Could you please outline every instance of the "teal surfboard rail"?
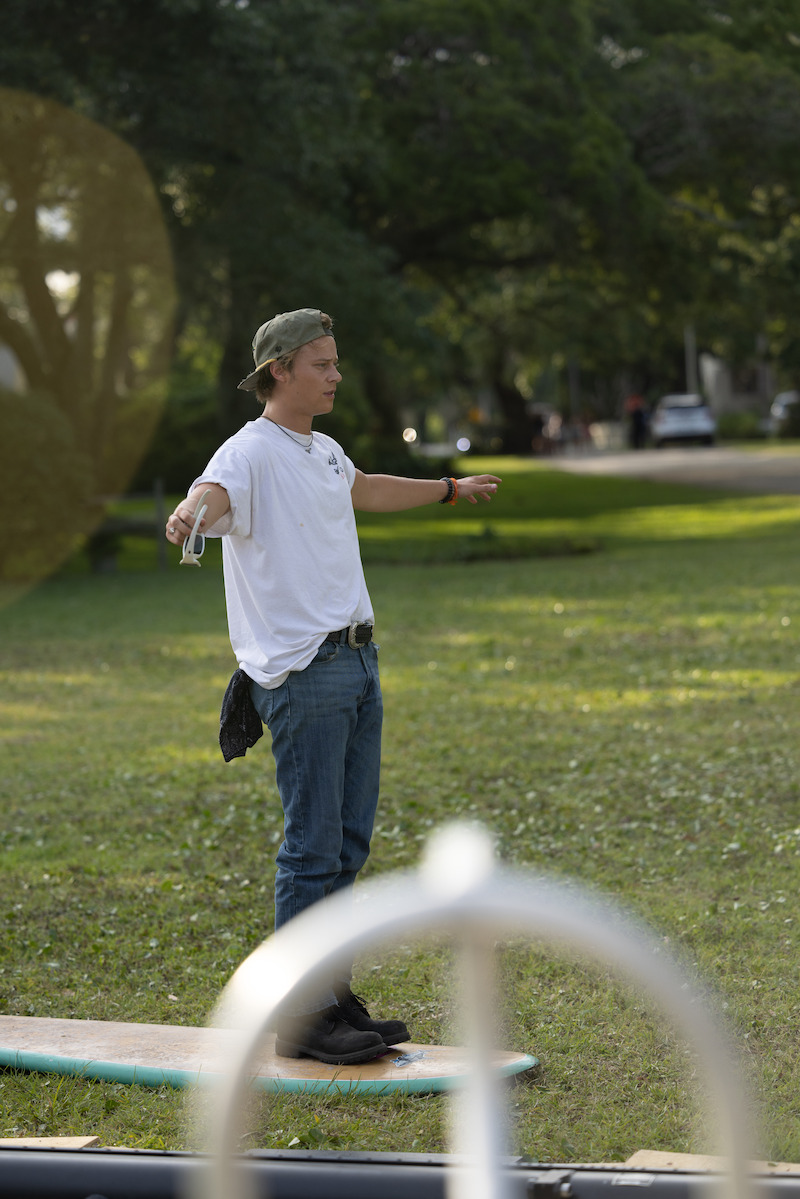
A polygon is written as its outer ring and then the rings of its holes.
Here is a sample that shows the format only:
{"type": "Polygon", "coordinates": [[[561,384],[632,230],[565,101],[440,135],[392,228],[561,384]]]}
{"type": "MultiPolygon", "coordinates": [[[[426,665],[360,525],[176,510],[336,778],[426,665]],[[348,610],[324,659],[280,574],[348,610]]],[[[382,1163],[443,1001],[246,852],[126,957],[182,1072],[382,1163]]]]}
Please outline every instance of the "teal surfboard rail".
{"type": "MultiPolygon", "coordinates": [[[[198,1085],[213,1085],[220,1077],[216,1074],[148,1067],[90,1059],[85,1059],[0,1048],[0,1066],[25,1071],[88,1079],[156,1089],[165,1086],[176,1090],[198,1085]]],[[[411,1078],[400,1075],[395,1079],[307,1079],[273,1078],[255,1075],[252,1080],[255,1087],[270,1093],[366,1095],[406,1094],[450,1091],[466,1085],[469,1075],[411,1078]]],[[[538,1059],[530,1055],[522,1055],[511,1063],[497,1067],[497,1077],[506,1077],[529,1070],[538,1065],[538,1059]]]]}

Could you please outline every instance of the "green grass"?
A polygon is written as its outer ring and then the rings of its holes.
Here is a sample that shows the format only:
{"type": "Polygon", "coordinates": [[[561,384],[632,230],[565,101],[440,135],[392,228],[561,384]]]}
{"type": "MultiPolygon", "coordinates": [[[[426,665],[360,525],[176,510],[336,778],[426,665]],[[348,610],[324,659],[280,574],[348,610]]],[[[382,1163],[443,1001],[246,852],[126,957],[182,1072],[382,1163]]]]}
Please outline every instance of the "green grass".
{"type": "MultiPolygon", "coordinates": [[[[386,709],[382,802],[366,879],[415,864],[432,829],[450,818],[480,819],[491,829],[505,862],[597,889],[642,918],[692,982],[707,988],[756,1099],[763,1157],[800,1160],[796,1039],[800,818],[798,814],[798,498],[741,496],[626,480],[585,479],[509,460],[495,466],[506,481],[495,504],[360,520],[377,618],[386,709]],[[490,561],[464,559],[463,541],[480,537],[493,545],[490,561]],[[494,547],[512,542],[508,560],[494,547]]],[[[113,577],[90,577],[73,566],[0,612],[2,691],[0,1010],[21,1014],[179,1023],[202,1022],[236,966],[271,930],[273,857],[282,825],[266,742],[226,767],[215,744],[219,703],[232,668],[214,547],[203,570],[151,571],[141,544],[113,577]]],[[[504,1043],[540,1057],[541,1069],[509,1090],[510,1146],[536,1160],[621,1160],[638,1148],[711,1151],[696,1060],[652,999],[599,964],[511,939],[498,950],[504,1043]]],[[[0,1071],[0,1136],[94,1133],[107,1145],[182,1147],[189,1143],[183,1094],[0,1071]]],[[[319,1099],[284,1097],[254,1103],[243,1144],[435,1151],[448,1144],[446,1099],[319,1099]]],[[[406,1016],[416,1039],[458,1037],[451,946],[444,936],[385,948],[360,962],[357,985],[376,1010],[406,1016]]]]}

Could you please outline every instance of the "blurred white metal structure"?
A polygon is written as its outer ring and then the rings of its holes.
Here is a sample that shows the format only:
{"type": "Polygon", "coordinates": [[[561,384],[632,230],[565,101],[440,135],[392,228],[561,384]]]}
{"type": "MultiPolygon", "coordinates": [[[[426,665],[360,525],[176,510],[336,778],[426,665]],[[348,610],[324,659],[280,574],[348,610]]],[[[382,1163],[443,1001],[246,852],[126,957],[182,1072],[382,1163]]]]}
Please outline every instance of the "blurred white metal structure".
{"type": "Polygon", "coordinates": [[[346,895],[335,896],[300,915],[252,953],[237,970],[223,994],[210,1022],[238,1030],[236,1047],[217,1090],[198,1094],[197,1111],[204,1152],[211,1153],[210,1164],[195,1175],[202,1199],[245,1199],[245,1176],[235,1162],[239,1127],[251,1063],[278,1009],[289,996],[294,1001],[317,992],[340,965],[368,947],[427,931],[449,931],[462,946],[465,1023],[474,1060],[473,1081],[460,1098],[459,1125],[448,1189],[452,1199],[505,1199],[500,1162],[505,1156],[499,1116],[501,1102],[491,1068],[492,1034],[493,945],[498,936],[525,936],[553,944],[559,953],[570,946],[616,968],[643,987],[690,1041],[705,1069],[709,1106],[715,1117],[720,1150],[731,1164],[726,1188],[729,1199],[744,1199],[747,1194],[748,1122],[741,1081],[736,1075],[710,1015],[665,956],[662,947],[614,907],[578,889],[502,869],[496,864],[489,835],[473,827],[455,826],[434,835],[419,871],[393,876],[371,889],[368,901],[355,903],[346,895]]]}

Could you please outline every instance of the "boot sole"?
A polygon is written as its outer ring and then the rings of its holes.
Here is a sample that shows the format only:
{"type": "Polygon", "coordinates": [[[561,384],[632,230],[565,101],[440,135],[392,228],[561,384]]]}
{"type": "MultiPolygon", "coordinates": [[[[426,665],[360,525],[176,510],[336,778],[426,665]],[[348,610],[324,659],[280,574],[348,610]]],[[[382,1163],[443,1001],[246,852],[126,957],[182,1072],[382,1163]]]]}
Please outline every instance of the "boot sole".
{"type": "Polygon", "coordinates": [[[384,1043],[346,1054],[328,1054],[310,1047],[276,1039],[275,1048],[276,1055],[289,1058],[309,1057],[327,1064],[338,1065],[348,1065],[366,1062],[382,1055],[387,1047],[384,1043]]]}

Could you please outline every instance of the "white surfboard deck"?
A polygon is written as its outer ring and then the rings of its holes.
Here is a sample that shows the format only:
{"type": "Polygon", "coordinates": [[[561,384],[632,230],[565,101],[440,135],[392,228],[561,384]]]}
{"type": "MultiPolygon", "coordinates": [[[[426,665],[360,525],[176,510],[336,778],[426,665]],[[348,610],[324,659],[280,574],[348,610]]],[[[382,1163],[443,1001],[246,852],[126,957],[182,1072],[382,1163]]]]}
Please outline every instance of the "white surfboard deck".
{"type": "MultiPolygon", "coordinates": [[[[0,1065],[22,1070],[92,1078],[131,1085],[184,1087],[215,1079],[236,1034],[227,1029],[0,1015],[0,1065]]],[[[275,1034],[267,1034],[252,1074],[254,1085],[271,1092],[365,1094],[412,1093],[447,1091],[467,1084],[472,1068],[470,1050],[460,1047],[426,1045],[408,1042],[388,1048],[382,1057],[357,1065],[328,1065],[309,1058],[291,1059],[275,1055],[275,1034]]],[[[497,1051],[492,1058],[496,1076],[509,1076],[529,1070],[539,1062],[529,1054],[497,1051]]]]}

